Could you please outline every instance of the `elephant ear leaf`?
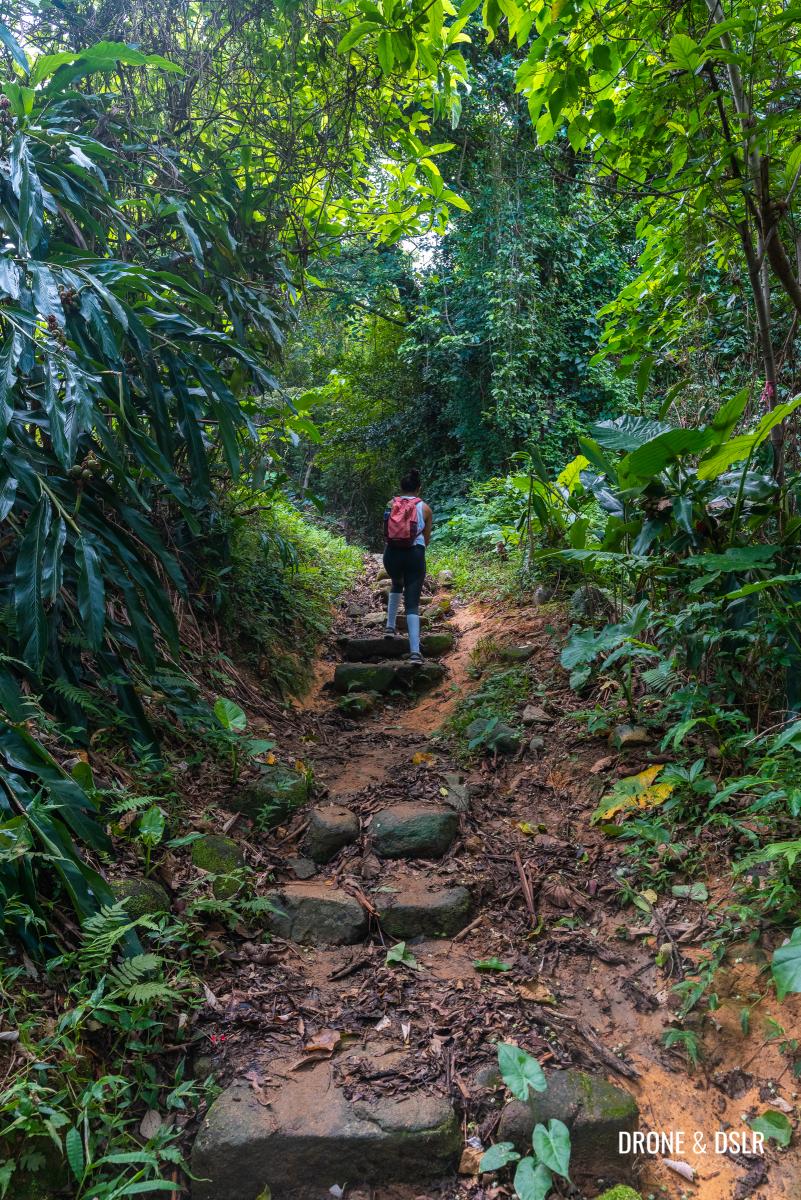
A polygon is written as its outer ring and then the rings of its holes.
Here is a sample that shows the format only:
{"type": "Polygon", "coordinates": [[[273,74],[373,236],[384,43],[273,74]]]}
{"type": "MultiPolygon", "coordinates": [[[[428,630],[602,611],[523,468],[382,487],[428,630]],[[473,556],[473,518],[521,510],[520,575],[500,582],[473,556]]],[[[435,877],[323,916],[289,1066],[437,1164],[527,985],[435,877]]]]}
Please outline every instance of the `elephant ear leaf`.
{"type": "Polygon", "coordinates": [[[17,558],[15,576],[15,604],[18,640],[22,657],[37,673],[41,672],[44,661],[47,638],[47,625],[44,607],[42,567],[45,553],[45,545],[51,521],[51,510],[50,503],[46,496],[42,495],[27,519],[17,558]]]}
{"type": "Polygon", "coordinates": [[[92,541],[82,535],[77,541],[75,551],[78,574],[77,596],[79,608],[88,644],[93,649],[97,649],[101,644],[105,621],[105,591],[98,553],[92,541]]]}

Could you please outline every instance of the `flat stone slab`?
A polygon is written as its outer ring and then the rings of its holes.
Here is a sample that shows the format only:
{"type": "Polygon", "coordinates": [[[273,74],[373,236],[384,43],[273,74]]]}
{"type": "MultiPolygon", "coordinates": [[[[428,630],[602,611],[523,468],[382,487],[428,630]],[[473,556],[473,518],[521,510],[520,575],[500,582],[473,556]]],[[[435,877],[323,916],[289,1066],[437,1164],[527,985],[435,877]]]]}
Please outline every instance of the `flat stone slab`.
{"type": "Polygon", "coordinates": [[[290,882],[265,894],[279,911],[268,915],[269,928],[280,937],[304,944],[350,945],[361,941],[367,936],[368,922],[364,909],[354,898],[343,891],[319,881],[290,882]]]}
{"type": "Polygon", "coordinates": [[[293,1073],[287,1070],[278,1087],[264,1089],[270,1105],[259,1103],[250,1082],[237,1081],[222,1092],[205,1117],[192,1149],[193,1200],[255,1200],[265,1194],[276,1200],[296,1198],[321,1200],[332,1186],[425,1182],[453,1172],[461,1149],[461,1130],[452,1106],[444,1097],[421,1093],[403,1099],[381,1098],[374,1101],[349,1101],[337,1083],[335,1063],[322,1062],[293,1073]]]}
{"type": "Polygon", "coordinates": [[[447,851],[457,834],[459,823],[458,813],[451,807],[438,804],[410,802],[397,804],[379,812],[374,818],[370,830],[374,848],[378,855],[388,858],[439,858],[447,851]]]}
{"type": "Polygon", "coordinates": [[[339,805],[330,805],[325,807],[315,808],[310,813],[309,826],[305,837],[304,848],[309,858],[318,863],[325,863],[331,860],[343,847],[356,841],[359,835],[359,821],[357,815],[347,808],[339,805]]]}
{"type": "Polygon", "coordinates": [[[387,881],[387,890],[375,892],[371,898],[376,907],[382,927],[389,934],[400,939],[407,939],[417,936],[452,936],[465,927],[469,920],[471,909],[471,897],[468,889],[462,886],[430,887],[423,878],[400,876],[387,881]]]}
{"type": "MultiPolygon", "coordinates": [[[[362,663],[372,660],[388,660],[401,658],[409,652],[409,640],[406,636],[369,637],[344,639],[342,645],[344,658],[349,662],[362,663]]],[[[448,629],[423,635],[421,639],[421,651],[425,657],[435,657],[445,654],[452,650],[455,643],[454,635],[448,629]]]]}
{"type": "Polygon", "coordinates": [[[618,1151],[618,1132],[633,1131],[638,1127],[638,1107],[633,1095],[600,1077],[576,1070],[546,1072],[548,1089],[541,1093],[530,1092],[528,1102],[512,1101],[504,1107],[495,1141],[511,1141],[521,1151],[529,1150],[534,1125],[558,1118],[567,1125],[571,1134],[571,1177],[596,1180],[601,1177],[617,1182],[631,1172],[632,1156],[620,1155],[618,1151]]]}
{"type": "Polygon", "coordinates": [[[403,661],[383,661],[374,663],[342,663],[336,667],[333,684],[336,691],[342,693],[370,691],[385,693],[392,690],[410,690],[419,691],[434,686],[443,679],[445,671],[440,663],[428,662],[421,665],[403,661]]]}

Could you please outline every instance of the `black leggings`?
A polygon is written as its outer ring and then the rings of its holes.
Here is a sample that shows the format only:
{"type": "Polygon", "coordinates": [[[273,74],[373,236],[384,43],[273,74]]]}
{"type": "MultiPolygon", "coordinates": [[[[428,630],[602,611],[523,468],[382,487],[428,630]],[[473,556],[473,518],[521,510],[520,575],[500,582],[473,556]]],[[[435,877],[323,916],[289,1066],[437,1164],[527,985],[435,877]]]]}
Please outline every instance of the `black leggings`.
{"type": "Polygon", "coordinates": [[[409,547],[386,546],[382,560],[392,583],[392,591],[397,593],[403,591],[405,611],[408,614],[418,614],[421,592],[426,573],[425,547],[420,544],[409,547]]]}

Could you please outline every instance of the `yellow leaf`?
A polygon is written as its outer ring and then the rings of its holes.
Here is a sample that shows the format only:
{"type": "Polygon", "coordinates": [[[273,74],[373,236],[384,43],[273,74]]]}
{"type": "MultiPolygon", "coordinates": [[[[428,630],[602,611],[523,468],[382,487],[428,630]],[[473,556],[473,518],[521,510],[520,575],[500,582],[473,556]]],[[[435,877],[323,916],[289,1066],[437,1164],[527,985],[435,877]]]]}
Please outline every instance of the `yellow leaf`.
{"type": "Polygon", "coordinates": [[[536,833],[535,828],[527,821],[517,822],[517,828],[526,835],[532,835],[536,833]]]}
{"type": "Polygon", "coordinates": [[[646,900],[652,906],[656,904],[658,900],[658,893],[652,889],[647,889],[641,893],[642,898],[646,900]]]}
{"type": "Polygon", "coordinates": [[[663,765],[654,765],[636,775],[620,779],[602,800],[592,817],[592,823],[606,820],[620,813],[625,814],[631,811],[656,807],[662,804],[670,795],[674,789],[674,784],[654,782],[663,769],[663,765]]]}
{"type": "Polygon", "coordinates": [[[431,753],[419,751],[412,756],[412,764],[415,765],[427,764],[434,761],[434,757],[431,753]]]}
{"type": "Polygon", "coordinates": [[[301,773],[305,773],[307,769],[305,764],[301,759],[296,759],[294,764],[295,770],[301,773]]]}
{"type": "Polygon", "coordinates": [[[266,755],[264,762],[270,765],[276,764],[276,755],[271,752],[266,755]]]}
{"type": "Polygon", "coordinates": [[[449,793],[447,788],[443,787],[442,786],[439,790],[439,794],[443,796],[448,796],[449,793]]]}

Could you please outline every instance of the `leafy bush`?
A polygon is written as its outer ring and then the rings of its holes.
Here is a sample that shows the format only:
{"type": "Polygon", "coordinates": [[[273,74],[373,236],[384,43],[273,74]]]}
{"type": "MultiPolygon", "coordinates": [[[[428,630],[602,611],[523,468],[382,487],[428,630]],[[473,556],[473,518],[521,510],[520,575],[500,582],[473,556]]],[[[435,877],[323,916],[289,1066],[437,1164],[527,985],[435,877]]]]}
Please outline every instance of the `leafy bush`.
{"type": "Polygon", "coordinates": [[[230,619],[238,654],[265,679],[268,687],[277,687],[283,695],[299,694],[306,686],[317,645],[334,620],[334,603],[361,570],[362,552],[284,500],[276,499],[259,521],[240,521],[231,535],[231,574],[223,597],[222,620],[230,619]]]}

